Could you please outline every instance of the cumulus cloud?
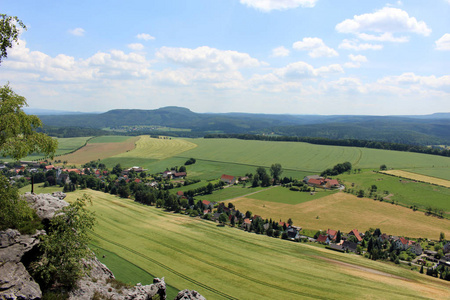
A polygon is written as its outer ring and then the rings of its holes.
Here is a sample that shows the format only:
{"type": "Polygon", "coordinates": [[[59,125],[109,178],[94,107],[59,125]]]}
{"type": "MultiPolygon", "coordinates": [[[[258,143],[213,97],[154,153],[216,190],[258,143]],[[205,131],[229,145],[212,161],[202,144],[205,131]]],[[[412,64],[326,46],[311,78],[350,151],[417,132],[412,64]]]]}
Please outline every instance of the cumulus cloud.
{"type": "Polygon", "coordinates": [[[181,48],[163,47],[158,50],[156,54],[156,57],[176,64],[191,68],[200,69],[205,69],[222,72],[223,71],[235,70],[248,67],[257,67],[263,64],[248,54],[229,50],[221,50],[204,46],[194,49],[186,48],[181,48]]]}
{"type": "Polygon", "coordinates": [[[272,51],[272,56],[275,57],[284,57],[289,56],[290,52],[290,50],[282,46],[275,48],[272,51]]]}
{"type": "MultiPolygon", "coordinates": [[[[435,46],[437,50],[448,51],[450,50],[450,34],[448,33],[446,33],[439,39],[435,42],[435,46]]],[[[450,0],[449,1],[450,3],[450,0]]]]}
{"type": "Polygon", "coordinates": [[[404,36],[400,37],[394,37],[392,33],[388,32],[387,32],[380,35],[374,35],[370,34],[362,33],[357,34],[357,37],[362,40],[369,41],[388,42],[393,42],[402,43],[407,42],[409,41],[409,37],[404,36]]]}
{"type": "Polygon", "coordinates": [[[68,31],[71,34],[75,36],[84,36],[85,32],[86,31],[82,28],[74,28],[76,29],[72,29],[68,31]]]}
{"type": "Polygon", "coordinates": [[[281,78],[285,78],[291,80],[303,79],[314,78],[330,74],[337,73],[343,73],[344,71],[342,67],[338,64],[334,64],[317,68],[315,68],[306,62],[301,61],[292,63],[282,68],[276,69],[273,73],[281,78]]]}
{"type": "Polygon", "coordinates": [[[366,57],[362,55],[355,55],[351,54],[348,56],[351,61],[351,62],[346,63],[345,62],[344,67],[349,68],[359,68],[361,65],[361,63],[367,62],[367,57],[366,57]]]}
{"type": "Polygon", "coordinates": [[[356,40],[352,40],[344,39],[338,47],[341,49],[352,50],[360,51],[365,50],[381,50],[384,46],[379,44],[361,43],[356,40]]]}
{"type": "Polygon", "coordinates": [[[324,57],[331,57],[338,56],[338,53],[333,49],[325,45],[325,43],[319,38],[315,38],[307,37],[302,40],[303,41],[298,41],[293,44],[293,48],[297,50],[302,50],[309,51],[308,55],[313,58],[324,57]]]}
{"type": "Polygon", "coordinates": [[[318,0],[240,0],[240,3],[256,9],[260,10],[264,12],[269,12],[273,10],[284,10],[291,9],[299,7],[314,7],[318,0]]]}
{"type": "Polygon", "coordinates": [[[369,40],[388,41],[393,42],[404,42],[406,38],[402,37],[397,38],[393,37],[392,33],[403,32],[407,32],[419,34],[425,36],[430,35],[431,30],[424,21],[417,21],[415,17],[410,17],[408,13],[402,9],[390,7],[384,7],[384,8],[373,13],[369,13],[360,15],[356,15],[351,19],[347,19],[336,25],[335,29],[341,33],[351,33],[366,39],[369,40]],[[369,32],[380,33],[380,35],[376,36],[368,34],[364,35],[363,34],[369,32]]]}
{"type": "Polygon", "coordinates": [[[139,43],[133,43],[131,44],[126,45],[129,47],[127,48],[129,48],[136,51],[140,51],[144,49],[144,45],[143,45],[139,43]]]}
{"type": "Polygon", "coordinates": [[[407,72],[402,74],[398,76],[388,76],[378,80],[378,83],[389,85],[408,86],[422,86],[439,90],[450,92],[450,75],[440,76],[442,77],[437,77],[433,75],[429,76],[421,76],[411,72],[407,72]]]}
{"type": "Polygon", "coordinates": [[[143,33],[139,33],[141,34],[137,34],[136,37],[139,39],[147,41],[149,40],[153,40],[156,38],[150,35],[151,34],[143,33]]]}

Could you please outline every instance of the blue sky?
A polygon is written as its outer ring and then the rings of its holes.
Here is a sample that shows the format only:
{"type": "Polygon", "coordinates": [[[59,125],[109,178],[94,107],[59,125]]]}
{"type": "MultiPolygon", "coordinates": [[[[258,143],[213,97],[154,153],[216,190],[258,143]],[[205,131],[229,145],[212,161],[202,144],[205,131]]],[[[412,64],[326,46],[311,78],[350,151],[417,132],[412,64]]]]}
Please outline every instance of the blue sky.
{"type": "Polygon", "coordinates": [[[1,65],[0,84],[9,83],[17,93],[26,97],[31,108],[79,111],[105,111],[118,108],[153,109],[165,106],[183,106],[197,112],[238,112],[334,115],[339,114],[389,115],[424,114],[450,111],[450,0],[371,1],[349,0],[198,0],[132,1],[0,1],[1,13],[19,17],[28,27],[1,65]]]}

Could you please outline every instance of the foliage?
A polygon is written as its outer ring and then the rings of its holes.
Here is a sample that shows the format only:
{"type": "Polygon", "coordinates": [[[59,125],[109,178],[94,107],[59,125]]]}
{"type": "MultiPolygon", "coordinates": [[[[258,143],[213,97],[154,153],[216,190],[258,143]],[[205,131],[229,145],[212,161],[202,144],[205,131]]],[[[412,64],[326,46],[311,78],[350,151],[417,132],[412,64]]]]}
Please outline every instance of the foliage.
{"type": "Polygon", "coordinates": [[[2,62],[2,58],[7,58],[7,49],[12,47],[14,42],[18,43],[18,37],[20,33],[20,28],[26,30],[24,23],[15,16],[9,16],[5,14],[0,14],[0,52],[1,50],[0,57],[0,63],[2,62]]]}
{"type": "Polygon", "coordinates": [[[196,160],[197,159],[191,158],[187,160],[184,164],[184,165],[188,165],[195,164],[196,160]]]}
{"type": "Polygon", "coordinates": [[[57,141],[46,135],[35,131],[36,128],[43,125],[37,116],[30,115],[26,115],[21,108],[27,104],[25,98],[16,94],[7,84],[0,88],[0,155],[5,156],[10,156],[17,160],[31,153],[38,152],[44,153],[52,156],[57,147],[57,141]]]}
{"type": "Polygon", "coordinates": [[[42,254],[37,262],[32,263],[31,267],[35,278],[39,281],[41,285],[47,288],[55,284],[62,285],[70,289],[76,286],[77,280],[83,276],[85,269],[83,259],[91,257],[92,253],[88,247],[90,239],[88,232],[93,229],[95,221],[94,213],[87,210],[86,205],[91,202],[91,197],[85,194],[65,208],[51,220],[48,233],[47,235],[41,237],[42,241],[39,245],[42,254]]]}
{"type": "Polygon", "coordinates": [[[0,230],[4,230],[8,228],[16,229],[25,234],[30,234],[35,232],[35,230],[40,228],[41,226],[40,220],[33,209],[29,206],[27,202],[19,197],[18,190],[10,185],[6,178],[4,176],[0,176],[0,230]]]}
{"type": "Polygon", "coordinates": [[[270,168],[270,172],[272,176],[273,179],[277,181],[283,172],[283,170],[281,164],[277,163],[276,164],[272,164],[270,168]]]}

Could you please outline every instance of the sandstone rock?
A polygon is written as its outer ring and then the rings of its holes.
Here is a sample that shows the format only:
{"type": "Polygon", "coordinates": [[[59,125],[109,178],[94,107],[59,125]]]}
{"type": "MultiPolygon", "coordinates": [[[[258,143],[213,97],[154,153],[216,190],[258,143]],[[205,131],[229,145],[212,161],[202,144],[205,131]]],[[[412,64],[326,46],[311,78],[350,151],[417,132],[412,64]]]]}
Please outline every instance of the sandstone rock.
{"type": "Polygon", "coordinates": [[[50,194],[40,194],[38,195],[29,193],[25,193],[24,198],[36,212],[38,216],[42,219],[48,219],[48,220],[52,219],[55,214],[55,212],[60,210],[64,207],[69,205],[69,203],[61,199],[65,197],[65,193],[53,193],[59,197],[56,197],[50,194]]]}
{"type": "Polygon", "coordinates": [[[32,278],[22,263],[10,261],[0,265],[0,299],[39,299],[43,296],[39,286],[32,278]]]}
{"type": "Polygon", "coordinates": [[[61,200],[65,199],[66,195],[66,194],[60,191],[56,192],[54,192],[51,194],[52,196],[61,200]]]}
{"type": "Polygon", "coordinates": [[[194,290],[190,290],[186,289],[179,292],[176,297],[175,300],[190,300],[188,299],[195,300],[206,300],[206,298],[201,295],[201,294],[194,290]]]}
{"type": "Polygon", "coordinates": [[[39,242],[38,236],[46,233],[43,231],[39,231],[33,235],[22,235],[16,230],[8,229],[5,231],[0,231],[0,299],[39,299],[42,297],[42,293],[38,285],[29,274],[21,261],[26,254],[32,250],[39,242]]]}

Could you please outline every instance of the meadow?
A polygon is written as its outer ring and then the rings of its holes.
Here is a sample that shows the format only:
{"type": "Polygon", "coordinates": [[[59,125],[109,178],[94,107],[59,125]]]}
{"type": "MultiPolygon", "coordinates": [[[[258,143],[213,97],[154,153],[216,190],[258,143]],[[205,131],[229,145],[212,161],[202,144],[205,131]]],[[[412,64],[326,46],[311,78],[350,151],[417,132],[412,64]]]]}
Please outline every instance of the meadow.
{"type": "MultiPolygon", "coordinates": [[[[342,298],[401,299],[442,298],[449,296],[450,288],[446,282],[386,263],[373,261],[354,255],[334,252],[307,244],[297,243],[246,232],[232,228],[219,226],[211,222],[171,213],[99,192],[86,190],[93,198],[92,205],[88,208],[95,212],[98,222],[92,235],[92,244],[130,262],[130,266],[138,267],[153,276],[164,277],[168,284],[178,290],[187,288],[197,290],[208,299],[287,299],[310,298],[319,299],[342,298]]],[[[81,196],[83,190],[68,194],[69,201],[81,196]]],[[[123,267],[121,271],[125,272],[126,265],[122,259],[123,267]]]]}
{"type": "Polygon", "coordinates": [[[369,188],[373,185],[377,185],[377,193],[381,194],[385,191],[389,192],[383,196],[389,196],[387,201],[392,200],[397,201],[407,206],[411,206],[415,205],[423,210],[430,206],[444,210],[445,214],[449,217],[450,213],[450,189],[443,187],[420,182],[416,182],[413,180],[407,180],[396,177],[370,171],[371,170],[364,170],[360,173],[352,174],[340,174],[338,178],[345,182],[346,186],[355,190],[364,189],[367,193],[369,188]],[[351,187],[352,183],[356,186],[351,187]]]}
{"type": "MultiPolygon", "coordinates": [[[[59,158],[56,159],[60,159],[58,156],[60,156],[71,152],[81,147],[86,144],[86,142],[92,137],[76,137],[74,138],[56,138],[58,142],[58,147],[56,152],[55,153],[55,157],[59,158]]],[[[38,153],[34,153],[22,159],[22,160],[27,161],[29,161],[43,159],[44,157],[43,155],[38,153]]],[[[6,158],[2,160],[8,161],[14,161],[10,158],[6,158]]]]}
{"type": "Polygon", "coordinates": [[[385,202],[376,201],[366,198],[359,198],[353,195],[342,192],[338,192],[310,201],[289,204],[283,203],[276,198],[262,197],[266,200],[261,200],[259,194],[252,195],[231,200],[237,209],[244,212],[248,210],[265,218],[286,221],[291,218],[295,225],[314,230],[327,230],[328,228],[348,232],[355,228],[363,232],[371,228],[379,228],[385,233],[410,237],[424,237],[438,240],[440,232],[444,232],[447,237],[450,233],[450,220],[427,216],[422,212],[385,202]]]}
{"type": "Polygon", "coordinates": [[[390,170],[386,171],[379,171],[382,173],[395,176],[413,180],[428,183],[435,185],[444,186],[442,187],[450,188],[450,181],[445,179],[437,178],[411,172],[409,172],[402,170],[390,170]]]}

